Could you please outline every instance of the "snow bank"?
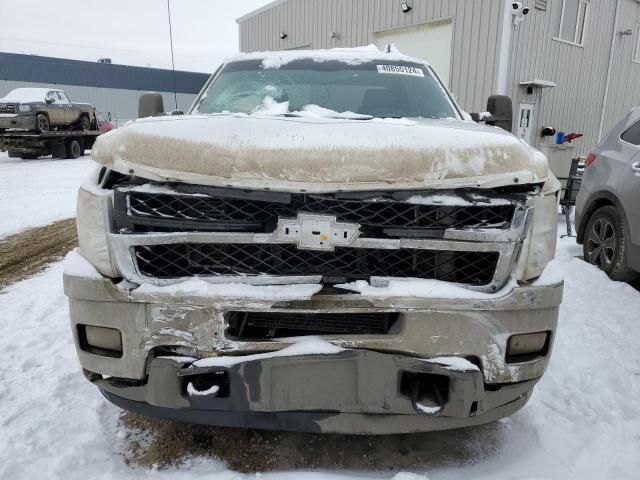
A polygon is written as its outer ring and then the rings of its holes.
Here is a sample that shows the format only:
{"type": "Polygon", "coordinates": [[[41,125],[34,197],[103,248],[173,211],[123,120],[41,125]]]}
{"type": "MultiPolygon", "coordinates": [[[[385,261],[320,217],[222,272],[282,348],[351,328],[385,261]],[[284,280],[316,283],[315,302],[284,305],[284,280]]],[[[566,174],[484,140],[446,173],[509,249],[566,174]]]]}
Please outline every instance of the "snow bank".
{"type": "Polygon", "coordinates": [[[301,284],[256,286],[238,283],[220,284],[213,284],[201,279],[190,279],[178,283],[166,286],[158,286],[150,284],[142,284],[136,291],[142,294],[160,294],[225,298],[237,298],[257,300],[307,300],[322,289],[322,284],[301,284]]]}
{"type": "Polygon", "coordinates": [[[76,160],[53,160],[49,158],[34,160],[25,160],[9,158],[6,152],[0,152],[0,238],[33,227],[45,225],[51,222],[73,217],[75,213],[77,190],[83,180],[96,165],[87,156],[76,160]]]}
{"type": "Polygon", "coordinates": [[[192,364],[193,367],[227,367],[251,361],[268,359],[273,358],[314,355],[332,355],[342,352],[344,349],[330,343],[317,338],[309,337],[282,349],[277,351],[259,354],[240,356],[216,357],[207,358],[197,361],[192,364]]]}

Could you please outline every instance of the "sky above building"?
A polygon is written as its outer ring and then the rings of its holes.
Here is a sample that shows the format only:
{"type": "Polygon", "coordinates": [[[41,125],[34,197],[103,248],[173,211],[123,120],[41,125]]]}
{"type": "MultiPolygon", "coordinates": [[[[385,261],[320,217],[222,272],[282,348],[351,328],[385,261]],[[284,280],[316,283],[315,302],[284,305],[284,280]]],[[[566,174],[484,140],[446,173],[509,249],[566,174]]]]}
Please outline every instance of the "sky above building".
{"type": "MultiPolygon", "coordinates": [[[[74,0],[0,0],[0,18],[4,19],[0,34],[0,51],[95,61],[100,58],[111,58],[113,63],[164,68],[171,68],[167,0],[113,0],[85,2],[74,0]]],[[[238,51],[238,31],[237,18],[268,3],[270,0],[170,0],[176,69],[210,73],[220,61],[238,51]]]]}

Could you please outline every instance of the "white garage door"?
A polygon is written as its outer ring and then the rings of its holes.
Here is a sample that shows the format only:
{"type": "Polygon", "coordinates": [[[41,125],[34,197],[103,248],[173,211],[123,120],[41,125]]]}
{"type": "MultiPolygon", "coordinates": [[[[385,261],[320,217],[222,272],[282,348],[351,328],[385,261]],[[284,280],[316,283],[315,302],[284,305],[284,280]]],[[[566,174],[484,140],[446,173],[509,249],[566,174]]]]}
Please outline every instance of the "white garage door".
{"type": "Polygon", "coordinates": [[[375,35],[376,43],[380,48],[392,42],[403,54],[426,60],[431,64],[446,85],[449,86],[449,82],[452,52],[453,25],[450,20],[426,23],[416,26],[380,32],[375,35]]]}

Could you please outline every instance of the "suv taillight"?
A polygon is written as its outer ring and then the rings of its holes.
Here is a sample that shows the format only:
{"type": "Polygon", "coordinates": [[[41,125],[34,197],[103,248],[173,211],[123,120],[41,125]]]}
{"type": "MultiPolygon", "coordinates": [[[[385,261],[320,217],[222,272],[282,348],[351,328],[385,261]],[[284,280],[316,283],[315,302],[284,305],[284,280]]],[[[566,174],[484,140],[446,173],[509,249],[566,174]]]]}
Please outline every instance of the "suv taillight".
{"type": "Polygon", "coordinates": [[[594,153],[590,153],[587,157],[585,162],[584,167],[585,168],[589,167],[596,159],[597,157],[594,153]]]}

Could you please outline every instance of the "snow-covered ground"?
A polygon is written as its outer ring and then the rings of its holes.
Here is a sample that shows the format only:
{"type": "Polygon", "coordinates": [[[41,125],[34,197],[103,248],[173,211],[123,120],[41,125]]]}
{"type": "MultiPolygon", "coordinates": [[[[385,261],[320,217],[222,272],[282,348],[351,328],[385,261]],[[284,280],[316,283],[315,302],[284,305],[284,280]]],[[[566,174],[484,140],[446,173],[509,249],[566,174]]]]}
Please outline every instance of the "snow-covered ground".
{"type": "Polygon", "coordinates": [[[54,160],[49,157],[36,160],[24,160],[8,157],[7,153],[0,151],[0,239],[10,234],[32,227],[44,225],[56,220],[73,217],[75,213],[75,201],[77,188],[95,164],[86,156],[76,160],[54,160]]]}
{"type": "MultiPolygon", "coordinates": [[[[556,343],[549,371],[536,389],[532,401],[518,414],[491,426],[468,430],[468,436],[440,434],[445,443],[440,451],[461,451],[466,453],[454,462],[435,462],[449,466],[412,474],[374,473],[274,473],[261,475],[267,479],[318,479],[393,478],[397,480],[442,479],[640,479],[640,333],[638,322],[640,293],[628,285],[612,282],[602,273],[575,257],[580,251],[571,238],[559,241],[558,260],[566,276],[566,288],[556,343]]],[[[127,447],[126,432],[118,424],[119,410],[106,402],[81,374],[69,331],[66,303],[61,284],[62,263],[57,263],[40,275],[9,287],[0,297],[0,311],[4,313],[0,326],[0,350],[3,354],[0,369],[0,478],[21,480],[30,478],[65,479],[119,479],[152,478],[229,480],[254,477],[230,472],[221,462],[194,458],[178,470],[150,471],[128,467],[121,453],[127,447]]]]}

